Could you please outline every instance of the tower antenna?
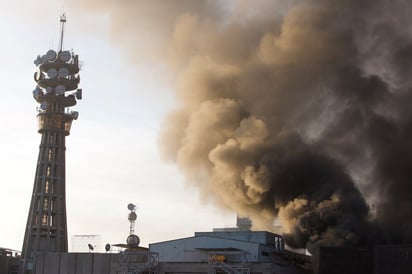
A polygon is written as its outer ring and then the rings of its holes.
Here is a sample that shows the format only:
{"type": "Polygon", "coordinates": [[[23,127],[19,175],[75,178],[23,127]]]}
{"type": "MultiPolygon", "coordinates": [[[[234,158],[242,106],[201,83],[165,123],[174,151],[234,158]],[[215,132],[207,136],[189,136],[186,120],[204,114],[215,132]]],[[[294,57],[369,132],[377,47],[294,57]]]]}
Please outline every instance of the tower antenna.
{"type": "Polygon", "coordinates": [[[60,17],[61,28],[60,37],[59,48],[59,52],[61,52],[63,47],[64,30],[65,25],[66,21],[66,16],[64,12],[60,17]]]}

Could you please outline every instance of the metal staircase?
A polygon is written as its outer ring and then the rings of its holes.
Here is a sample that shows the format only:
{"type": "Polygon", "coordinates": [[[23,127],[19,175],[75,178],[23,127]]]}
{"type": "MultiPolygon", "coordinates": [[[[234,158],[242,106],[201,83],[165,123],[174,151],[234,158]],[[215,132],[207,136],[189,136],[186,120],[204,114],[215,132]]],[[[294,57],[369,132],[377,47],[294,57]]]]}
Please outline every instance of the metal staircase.
{"type": "Polygon", "coordinates": [[[158,273],[158,269],[159,257],[158,253],[155,253],[149,252],[148,257],[148,261],[142,264],[136,265],[133,268],[135,269],[129,269],[129,273],[134,274],[140,274],[146,272],[150,274],[156,274],[158,273]]]}

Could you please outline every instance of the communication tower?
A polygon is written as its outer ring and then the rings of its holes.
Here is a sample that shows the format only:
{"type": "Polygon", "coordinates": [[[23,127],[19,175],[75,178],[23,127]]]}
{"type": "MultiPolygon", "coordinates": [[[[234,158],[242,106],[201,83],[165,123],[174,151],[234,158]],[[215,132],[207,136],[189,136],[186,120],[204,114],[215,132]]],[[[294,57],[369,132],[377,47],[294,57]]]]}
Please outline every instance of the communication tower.
{"type": "Polygon", "coordinates": [[[129,211],[130,209],[130,213],[128,215],[128,219],[130,223],[130,231],[129,235],[127,239],[127,244],[129,248],[134,249],[132,248],[137,248],[140,242],[140,240],[138,236],[134,234],[135,222],[137,218],[136,209],[136,205],[129,203],[128,206],[129,211]]]}
{"type": "Polygon", "coordinates": [[[79,57],[72,51],[63,50],[64,27],[67,19],[64,14],[60,17],[60,24],[61,28],[59,48],[56,52],[51,49],[45,54],[37,57],[34,63],[38,69],[33,76],[37,84],[33,92],[33,97],[40,105],[37,109],[38,131],[41,135],[41,139],[32,195],[25,233],[22,251],[22,263],[20,269],[20,274],[36,273],[36,262],[37,254],[42,251],[61,252],[67,252],[68,250],[65,184],[65,137],[69,135],[72,121],[78,119],[78,112],[67,110],[76,104],[77,99],[82,99],[82,90],[78,88],[79,80],[79,57]]]}

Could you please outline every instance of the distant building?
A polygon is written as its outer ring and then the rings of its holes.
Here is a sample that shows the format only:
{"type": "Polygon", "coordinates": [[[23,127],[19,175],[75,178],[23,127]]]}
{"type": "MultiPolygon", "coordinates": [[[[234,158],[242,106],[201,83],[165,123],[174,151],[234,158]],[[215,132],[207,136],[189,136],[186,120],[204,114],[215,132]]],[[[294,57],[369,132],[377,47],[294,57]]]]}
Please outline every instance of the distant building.
{"type": "Polygon", "coordinates": [[[0,246],[0,274],[17,274],[19,270],[19,265],[21,257],[20,256],[20,252],[11,249],[5,248],[1,248],[0,246]]]}
{"type": "Polygon", "coordinates": [[[71,251],[74,252],[81,252],[79,253],[86,252],[91,252],[89,251],[95,252],[99,252],[103,251],[101,241],[101,236],[99,235],[73,235],[71,238],[71,251]],[[93,249],[89,248],[92,247],[93,249]]]}

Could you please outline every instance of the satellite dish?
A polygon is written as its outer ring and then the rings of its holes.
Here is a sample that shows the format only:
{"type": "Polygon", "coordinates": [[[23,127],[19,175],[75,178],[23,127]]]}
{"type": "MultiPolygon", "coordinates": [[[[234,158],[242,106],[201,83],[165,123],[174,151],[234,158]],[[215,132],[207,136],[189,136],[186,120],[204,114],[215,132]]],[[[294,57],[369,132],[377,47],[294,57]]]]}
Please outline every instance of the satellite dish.
{"type": "Polygon", "coordinates": [[[58,74],[57,70],[54,68],[50,68],[47,72],[48,77],[51,79],[55,78],[58,74]]]}
{"type": "Polygon", "coordinates": [[[66,89],[64,85],[60,85],[56,86],[55,90],[57,95],[63,95],[65,93],[66,89]]]}
{"type": "Polygon", "coordinates": [[[105,246],[105,248],[106,252],[110,251],[111,247],[111,246],[108,242],[105,246]]]}
{"type": "Polygon", "coordinates": [[[59,59],[64,62],[66,62],[70,60],[71,58],[71,53],[68,51],[61,51],[59,54],[59,59]]]}
{"type": "Polygon", "coordinates": [[[37,86],[36,87],[33,91],[33,95],[35,99],[38,99],[39,95],[42,93],[40,88],[37,86]]]}
{"type": "Polygon", "coordinates": [[[136,207],[137,206],[131,203],[129,203],[127,207],[130,211],[136,210],[135,209],[136,207]]]}
{"type": "Polygon", "coordinates": [[[135,221],[137,218],[137,214],[133,211],[129,213],[128,218],[129,221],[135,221]]]}
{"type": "Polygon", "coordinates": [[[58,74],[59,78],[66,78],[69,74],[69,70],[67,68],[63,67],[59,69],[58,74]]]}
{"type": "Polygon", "coordinates": [[[47,94],[51,93],[53,90],[53,88],[49,86],[48,85],[45,89],[47,94]]]}
{"type": "Polygon", "coordinates": [[[40,109],[45,111],[45,109],[46,111],[48,107],[48,103],[46,102],[42,102],[40,105],[40,109]]]}
{"type": "Polygon", "coordinates": [[[136,235],[133,234],[128,236],[126,242],[129,246],[133,247],[137,247],[139,245],[140,241],[139,237],[136,235]]]}
{"type": "Polygon", "coordinates": [[[36,73],[35,71],[34,78],[36,82],[40,81],[43,77],[43,75],[41,71],[39,69],[36,73]]]}
{"type": "Polygon", "coordinates": [[[93,251],[94,249],[94,248],[89,242],[88,246],[89,250],[93,251]]]}
{"type": "Polygon", "coordinates": [[[57,53],[53,50],[49,50],[46,54],[48,61],[54,61],[56,59],[57,55],[57,53]]]}
{"type": "Polygon", "coordinates": [[[79,116],[79,112],[75,111],[74,110],[71,114],[74,120],[77,120],[79,116]]]}
{"type": "Polygon", "coordinates": [[[40,62],[43,64],[47,62],[48,62],[48,58],[47,55],[44,55],[40,57],[40,62]]]}
{"type": "Polygon", "coordinates": [[[34,59],[34,63],[37,67],[38,66],[41,64],[41,58],[39,54],[35,60],[34,59]]]}
{"type": "Polygon", "coordinates": [[[77,99],[80,100],[82,99],[82,89],[77,89],[76,94],[75,94],[77,99]]]}

